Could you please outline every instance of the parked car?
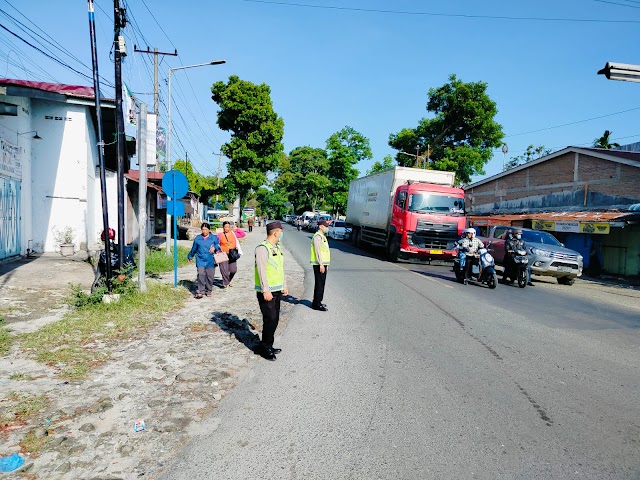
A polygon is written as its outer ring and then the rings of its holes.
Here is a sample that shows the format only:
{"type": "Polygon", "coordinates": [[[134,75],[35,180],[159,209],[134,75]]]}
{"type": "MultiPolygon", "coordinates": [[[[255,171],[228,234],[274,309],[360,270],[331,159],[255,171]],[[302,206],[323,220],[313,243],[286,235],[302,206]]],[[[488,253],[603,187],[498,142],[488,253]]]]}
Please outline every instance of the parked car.
{"type": "Polygon", "coordinates": [[[328,230],[327,235],[330,238],[344,240],[349,240],[351,235],[351,228],[348,228],[343,220],[339,220],[334,222],[330,225],[328,230]]]}
{"type": "Polygon", "coordinates": [[[478,237],[484,244],[490,240],[491,244],[488,249],[498,265],[503,265],[505,244],[507,231],[518,228],[523,231],[522,238],[526,243],[532,274],[556,277],[559,284],[572,285],[577,277],[582,276],[583,264],[583,257],[577,252],[567,248],[549,232],[524,228],[505,226],[495,226],[490,229],[487,237],[478,237]]]}
{"type": "Polygon", "coordinates": [[[331,215],[327,214],[316,214],[309,222],[307,229],[312,232],[313,232],[317,231],[318,227],[318,222],[321,220],[327,220],[331,221],[332,219],[331,215]]]}

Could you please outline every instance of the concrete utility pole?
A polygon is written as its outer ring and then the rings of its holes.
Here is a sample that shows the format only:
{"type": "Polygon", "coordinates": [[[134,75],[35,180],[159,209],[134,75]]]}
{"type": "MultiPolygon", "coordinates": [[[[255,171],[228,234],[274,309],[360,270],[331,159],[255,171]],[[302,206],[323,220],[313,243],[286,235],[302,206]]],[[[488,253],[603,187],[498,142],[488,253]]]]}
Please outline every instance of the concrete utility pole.
{"type": "MultiPolygon", "coordinates": [[[[158,72],[159,64],[158,55],[178,56],[176,48],[173,53],[167,52],[159,52],[158,48],[154,48],[152,52],[148,46],[146,50],[137,49],[137,45],[134,45],[134,52],[150,54],[154,55],[154,113],[159,116],[159,77],[158,72]]],[[[155,171],[160,171],[160,166],[158,162],[156,162],[155,167],[155,171]]]]}
{"type": "Polygon", "coordinates": [[[116,118],[116,147],[117,169],[117,189],[118,211],[118,270],[122,269],[124,257],[124,249],[126,241],[125,236],[124,188],[124,172],[126,152],[126,144],[125,131],[122,102],[122,83],[121,60],[122,56],[126,56],[126,51],[124,45],[124,38],[120,34],[120,29],[126,27],[125,9],[120,8],[119,0],[114,0],[114,54],[115,76],[116,118]]]}
{"type": "Polygon", "coordinates": [[[138,267],[139,277],[139,288],[141,292],[146,292],[146,272],[145,268],[146,256],[146,238],[147,216],[147,118],[147,104],[140,104],[140,110],[138,126],[138,138],[137,142],[138,148],[137,154],[139,167],[138,217],[139,221],[139,243],[138,247],[139,255],[138,267]]]}

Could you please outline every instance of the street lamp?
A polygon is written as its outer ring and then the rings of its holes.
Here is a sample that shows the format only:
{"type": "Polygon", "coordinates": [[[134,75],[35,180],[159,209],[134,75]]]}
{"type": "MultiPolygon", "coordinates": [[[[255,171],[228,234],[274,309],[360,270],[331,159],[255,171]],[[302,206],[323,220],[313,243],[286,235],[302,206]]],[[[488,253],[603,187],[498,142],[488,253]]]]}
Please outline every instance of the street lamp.
{"type": "Polygon", "coordinates": [[[43,138],[39,136],[36,130],[32,130],[34,131],[21,132],[23,133],[17,133],[17,136],[24,135],[31,133],[35,133],[35,135],[31,138],[34,140],[40,140],[43,138]]]}
{"type": "MultiPolygon", "coordinates": [[[[215,60],[210,62],[172,68],[168,68],[168,116],[167,123],[168,123],[167,130],[167,152],[168,170],[172,170],[171,149],[171,132],[172,128],[171,119],[171,107],[172,103],[171,90],[171,80],[173,71],[205,66],[225,64],[226,60],[215,60]]],[[[167,206],[166,223],[166,253],[170,255],[171,225],[171,220],[168,207],[167,206]]],[[[173,201],[177,200],[172,198],[173,201]]]]}
{"type": "Polygon", "coordinates": [[[627,64],[612,62],[607,62],[604,68],[596,72],[599,74],[605,75],[607,79],[614,80],[636,82],[640,82],[640,65],[627,64]]]}

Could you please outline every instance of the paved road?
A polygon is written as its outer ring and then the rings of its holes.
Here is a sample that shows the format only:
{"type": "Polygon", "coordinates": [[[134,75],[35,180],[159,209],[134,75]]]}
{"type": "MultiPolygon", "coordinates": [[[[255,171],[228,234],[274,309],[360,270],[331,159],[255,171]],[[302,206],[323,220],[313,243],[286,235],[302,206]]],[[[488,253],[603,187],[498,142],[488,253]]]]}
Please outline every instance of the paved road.
{"type": "MultiPolygon", "coordinates": [[[[291,321],[277,343],[284,350],[276,362],[261,362],[223,402],[215,415],[162,478],[171,479],[486,479],[619,479],[640,478],[640,301],[633,291],[616,290],[614,295],[584,285],[558,286],[546,281],[533,288],[521,289],[499,285],[496,290],[454,283],[450,268],[390,263],[335,241],[325,300],[331,309],[328,313],[314,312],[306,301],[293,308],[291,321]]],[[[287,228],[284,242],[295,257],[307,262],[310,234],[287,228]]],[[[312,289],[312,278],[306,277],[307,299],[312,289]]]]}

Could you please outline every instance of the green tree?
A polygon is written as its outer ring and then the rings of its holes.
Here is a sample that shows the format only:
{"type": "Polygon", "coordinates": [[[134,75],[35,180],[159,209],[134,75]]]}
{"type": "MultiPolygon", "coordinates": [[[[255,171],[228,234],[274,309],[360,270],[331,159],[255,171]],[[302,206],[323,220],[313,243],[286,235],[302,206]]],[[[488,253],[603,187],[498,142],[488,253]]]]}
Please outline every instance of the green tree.
{"type": "Polygon", "coordinates": [[[359,172],[354,166],[361,161],[372,159],[369,139],[348,125],[342,129],[330,136],[326,143],[326,149],[329,165],[327,175],[330,181],[330,188],[327,201],[333,211],[346,211],[347,196],[350,182],[358,177],[359,172]]]}
{"type": "Polygon", "coordinates": [[[594,140],[593,147],[597,148],[610,149],[615,149],[620,147],[619,143],[611,143],[611,138],[612,132],[608,130],[605,130],[602,136],[594,140]]]}
{"type": "Polygon", "coordinates": [[[231,160],[227,163],[228,174],[225,180],[225,186],[240,197],[241,211],[250,192],[265,184],[267,179],[266,174],[276,168],[283,153],[282,141],[284,130],[284,121],[274,112],[269,86],[265,84],[258,85],[241,79],[235,75],[230,77],[227,83],[221,81],[214,83],[211,89],[213,99],[220,107],[217,117],[217,123],[221,130],[231,132],[231,140],[221,146],[221,152],[231,160]]]}
{"type": "Polygon", "coordinates": [[[274,183],[274,189],[281,192],[286,192],[286,199],[294,205],[294,211],[309,210],[324,206],[324,201],[332,182],[328,179],[329,161],[325,150],[308,146],[294,148],[281,163],[278,176],[274,183]]]}
{"type": "Polygon", "coordinates": [[[526,150],[524,154],[517,156],[512,157],[510,161],[505,165],[504,170],[505,171],[509,170],[538,159],[551,153],[551,150],[541,145],[537,147],[532,146],[534,145],[529,145],[526,150]]]}
{"type": "Polygon", "coordinates": [[[492,150],[502,145],[504,135],[501,125],[494,120],[497,113],[497,107],[486,92],[488,85],[484,82],[465,83],[452,74],[448,83],[438,88],[429,89],[426,111],[434,113],[434,118],[422,118],[417,127],[403,129],[389,137],[389,145],[400,152],[395,156],[398,164],[404,166],[413,166],[415,162],[416,147],[422,152],[430,151],[428,167],[436,170],[455,171],[458,182],[469,183],[473,175],[484,174],[483,168],[492,156],[492,150]]]}
{"type": "Polygon", "coordinates": [[[391,169],[396,166],[392,156],[388,154],[384,157],[382,162],[376,161],[373,165],[371,169],[367,171],[367,175],[380,172],[391,169]]]}

